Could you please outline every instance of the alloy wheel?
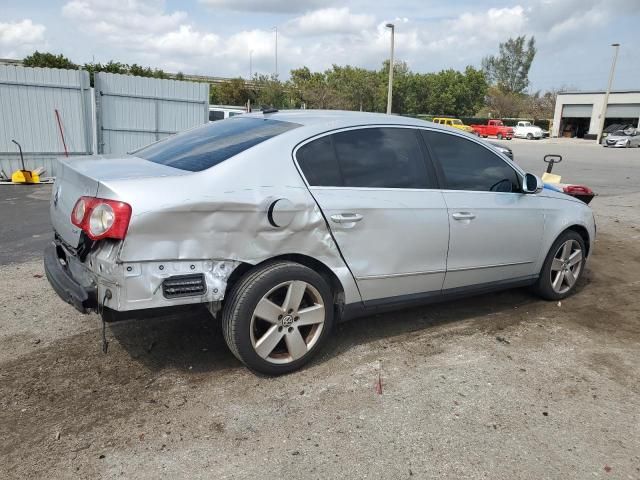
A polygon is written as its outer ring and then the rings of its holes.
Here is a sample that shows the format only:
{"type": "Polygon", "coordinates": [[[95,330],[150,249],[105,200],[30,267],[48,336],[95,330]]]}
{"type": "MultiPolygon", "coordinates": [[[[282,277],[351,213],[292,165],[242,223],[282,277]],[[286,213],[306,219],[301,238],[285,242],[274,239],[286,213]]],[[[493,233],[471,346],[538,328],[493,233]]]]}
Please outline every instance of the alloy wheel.
{"type": "Polygon", "coordinates": [[[295,280],[278,284],[266,293],[257,304],[252,315],[250,327],[252,345],[256,353],[266,361],[276,364],[286,364],[299,359],[309,352],[318,341],[323,331],[325,319],[325,306],[321,295],[313,285],[301,280],[295,280]]]}
{"type": "Polygon", "coordinates": [[[572,288],[580,275],[583,263],[583,253],[580,245],[576,240],[570,239],[561,245],[554,256],[550,269],[551,283],[553,290],[559,294],[564,294],[572,288]]]}

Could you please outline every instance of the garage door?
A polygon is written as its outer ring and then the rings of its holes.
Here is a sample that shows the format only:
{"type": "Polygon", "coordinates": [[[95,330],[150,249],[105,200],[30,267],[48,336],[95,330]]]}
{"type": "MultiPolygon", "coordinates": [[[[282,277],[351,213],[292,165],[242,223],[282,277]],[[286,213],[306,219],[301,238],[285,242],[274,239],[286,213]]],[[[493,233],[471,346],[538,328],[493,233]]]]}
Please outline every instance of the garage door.
{"type": "Polygon", "coordinates": [[[640,118],[640,104],[609,104],[606,113],[606,118],[640,118]]]}
{"type": "Polygon", "coordinates": [[[592,116],[593,104],[566,104],[563,106],[562,117],[567,118],[589,118],[592,116]]]}

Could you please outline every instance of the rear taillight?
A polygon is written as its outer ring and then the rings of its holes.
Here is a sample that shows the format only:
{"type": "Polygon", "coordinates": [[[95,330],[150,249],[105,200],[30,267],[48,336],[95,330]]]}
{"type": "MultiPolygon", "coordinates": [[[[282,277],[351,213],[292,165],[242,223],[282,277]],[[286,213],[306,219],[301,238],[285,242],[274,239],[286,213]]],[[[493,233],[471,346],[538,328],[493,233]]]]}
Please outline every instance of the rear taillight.
{"type": "Polygon", "coordinates": [[[589,188],[585,186],[579,185],[565,185],[563,188],[564,193],[571,195],[592,195],[593,191],[589,188]]]}
{"type": "Polygon", "coordinates": [[[132,211],[131,206],[123,202],[92,197],[81,197],[76,203],[71,214],[71,219],[72,223],[86,233],[89,238],[93,240],[99,240],[105,238],[124,239],[127,231],[132,211]]]}

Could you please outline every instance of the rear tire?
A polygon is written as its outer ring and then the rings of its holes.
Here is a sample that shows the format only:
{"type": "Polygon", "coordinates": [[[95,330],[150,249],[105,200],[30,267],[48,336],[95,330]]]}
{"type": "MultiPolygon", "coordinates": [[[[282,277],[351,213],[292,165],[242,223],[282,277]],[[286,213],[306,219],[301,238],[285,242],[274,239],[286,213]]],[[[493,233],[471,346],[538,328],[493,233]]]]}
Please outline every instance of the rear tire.
{"type": "Polygon", "coordinates": [[[526,136],[527,140],[532,140],[533,138],[533,134],[529,133],[526,136]]]}
{"type": "Polygon", "coordinates": [[[538,295],[547,300],[561,300],[572,294],[584,270],[586,250],[583,238],[576,231],[568,230],[560,235],[553,244],[548,253],[539,276],[538,280],[534,286],[534,289],[538,295]]]}
{"type": "Polygon", "coordinates": [[[332,330],[334,318],[333,296],[327,282],[318,273],[303,265],[288,261],[272,261],[250,271],[234,285],[226,298],[222,313],[222,327],[226,343],[234,355],[252,371],[267,375],[281,375],[297,370],[310,361],[325,342],[332,330]]]}

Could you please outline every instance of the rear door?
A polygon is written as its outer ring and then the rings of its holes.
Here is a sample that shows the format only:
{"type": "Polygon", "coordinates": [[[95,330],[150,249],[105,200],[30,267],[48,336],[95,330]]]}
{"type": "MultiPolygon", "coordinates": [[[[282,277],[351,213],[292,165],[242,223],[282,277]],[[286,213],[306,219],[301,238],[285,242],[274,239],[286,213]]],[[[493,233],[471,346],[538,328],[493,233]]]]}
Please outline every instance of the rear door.
{"type": "Polygon", "coordinates": [[[403,127],[369,127],[344,130],[313,139],[295,150],[296,160],[312,194],[324,213],[336,242],[355,278],[365,303],[387,297],[399,297],[396,301],[403,301],[419,293],[440,291],[444,278],[449,235],[447,212],[442,193],[436,187],[435,171],[430,163],[425,162],[424,148],[416,129],[403,127]]]}
{"type": "Polygon", "coordinates": [[[533,194],[521,193],[521,179],[519,173],[489,147],[477,141],[451,133],[425,130],[422,134],[435,160],[448,210],[450,225],[450,237],[446,277],[443,289],[448,289],[525,278],[536,274],[533,268],[540,254],[545,222],[543,199],[533,194]]]}

